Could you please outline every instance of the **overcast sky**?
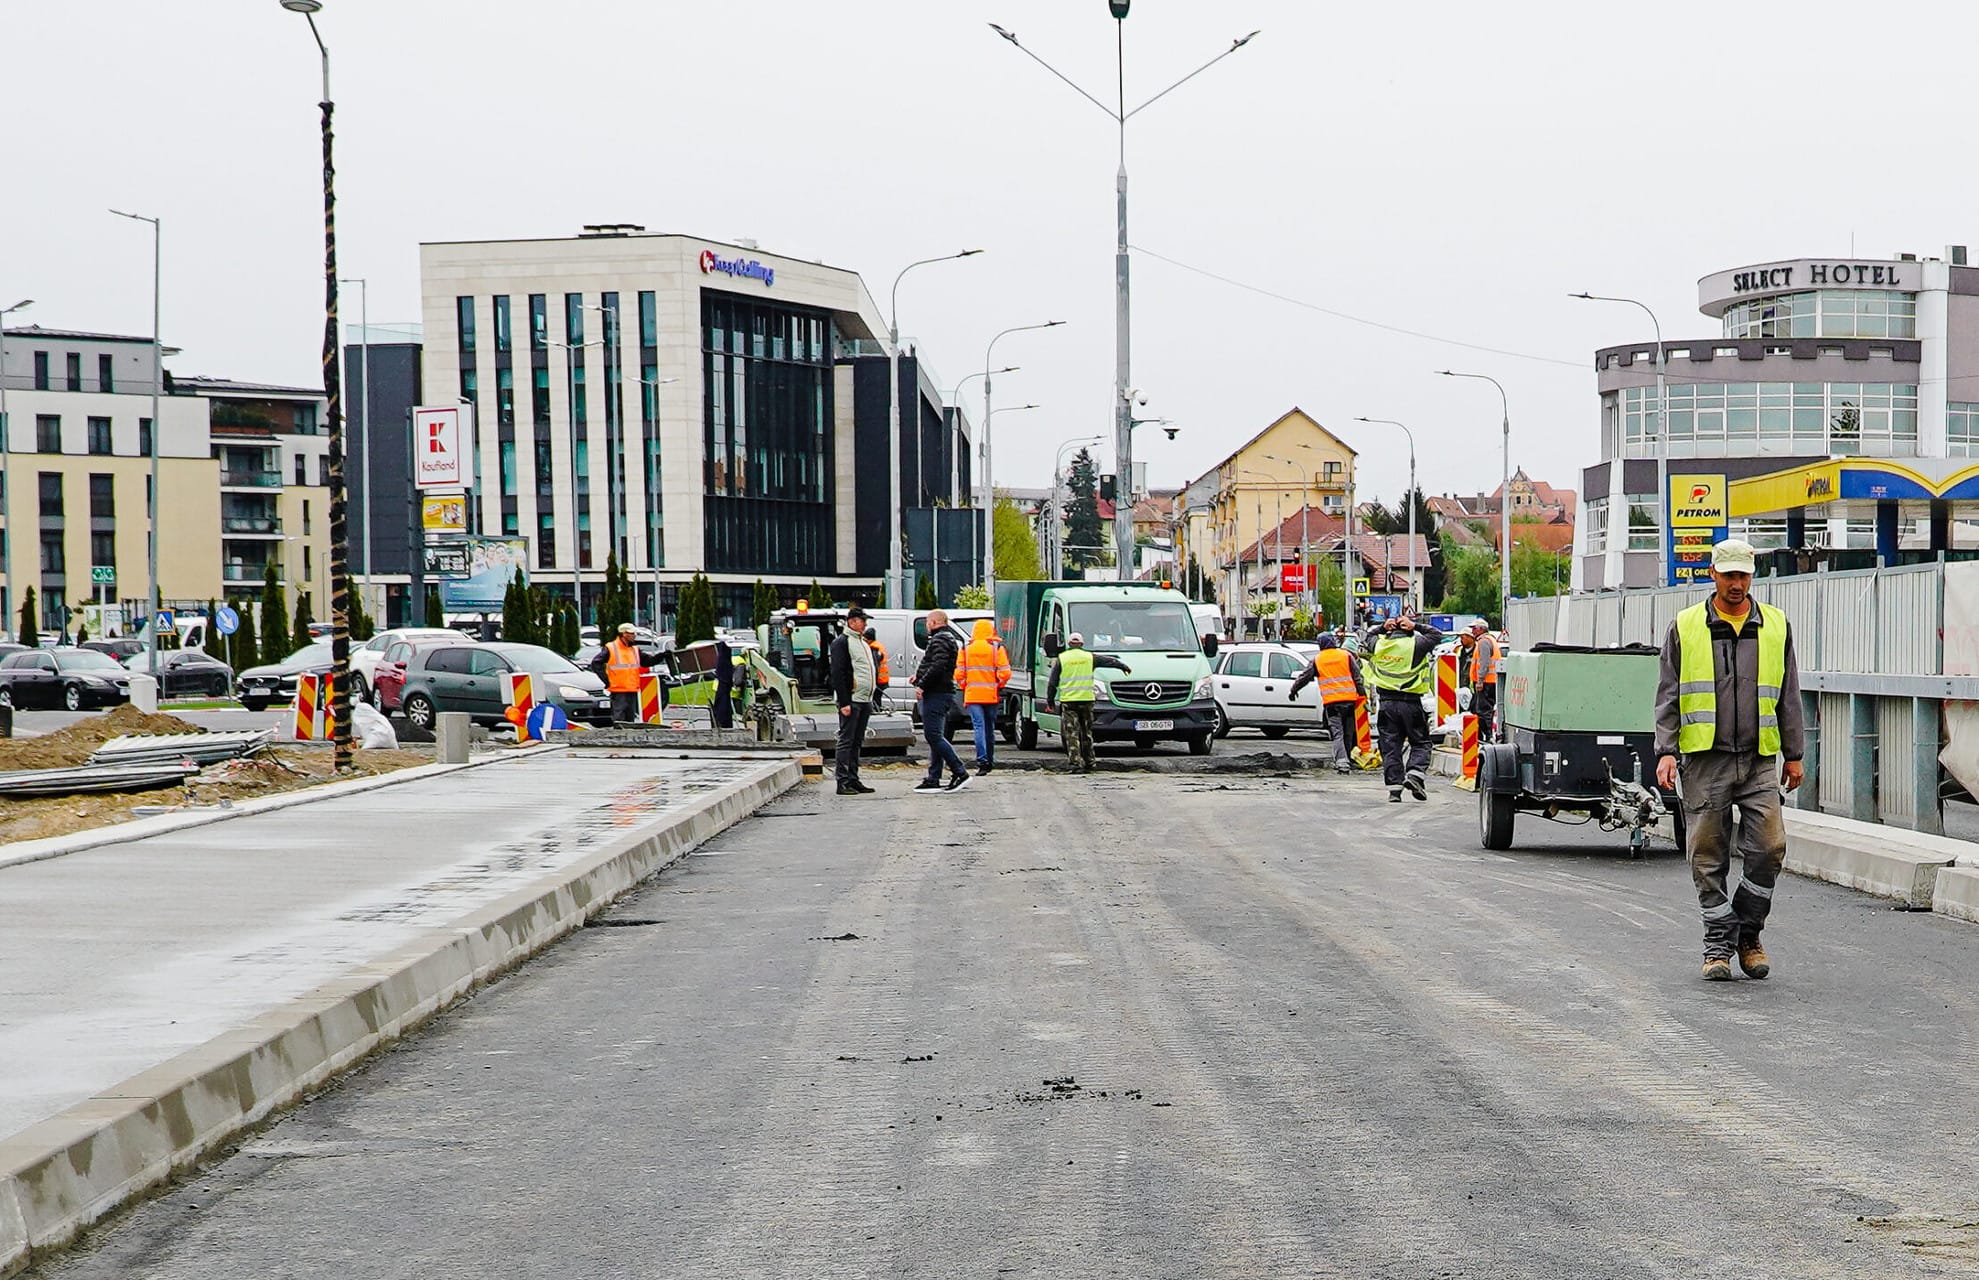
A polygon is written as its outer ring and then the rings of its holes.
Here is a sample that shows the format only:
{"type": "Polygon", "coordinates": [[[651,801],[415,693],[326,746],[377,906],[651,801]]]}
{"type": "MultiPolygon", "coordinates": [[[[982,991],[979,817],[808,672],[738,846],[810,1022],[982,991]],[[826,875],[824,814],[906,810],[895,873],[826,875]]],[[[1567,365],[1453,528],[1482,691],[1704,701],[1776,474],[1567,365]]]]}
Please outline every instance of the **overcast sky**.
{"type": "MultiPolygon", "coordinates": [[[[1257,40],[1130,123],[1133,242],[1147,250],[1311,305],[1282,303],[1145,256],[1135,259],[1135,382],[1180,438],[1141,429],[1155,484],[1185,482],[1287,408],[1299,404],[1361,451],[1364,494],[1400,495],[1407,451],[1357,414],[1408,421],[1430,493],[1494,487],[1499,467],[1496,397],[1489,386],[1433,376],[1448,366],[1496,374],[1511,392],[1514,464],[1563,486],[1596,456],[1593,348],[1649,336],[1634,309],[1568,300],[1575,289],[1636,296],[1656,308],[1672,340],[1717,332],[1695,309],[1699,275],[1784,256],[1925,253],[1978,237],[1968,66],[1979,6],[1807,0],[1788,6],[1673,0],[1648,9],[1573,1],[1356,5],[1302,0],[1137,0],[1126,26],[1130,107],[1257,27],[1257,40]],[[1311,307],[1535,358],[1474,351],[1338,319],[1311,307]]],[[[998,480],[1041,486],[1058,441],[1111,431],[1114,129],[1108,118],[987,29],[995,20],[1104,100],[1112,92],[1114,27],[1101,0],[537,0],[328,0],[320,22],[335,59],[342,271],[370,278],[372,322],[417,320],[420,241],[569,234],[601,220],[724,238],[859,270],[880,300],[901,263],[969,246],[985,255],[916,272],[902,289],[902,324],[949,386],[982,364],[985,340],[1000,327],[1062,317],[1067,327],[1005,340],[998,399],[1043,408],[998,419],[998,480]]],[[[306,385],[317,377],[321,318],[315,52],[303,20],[267,0],[5,0],[1,5],[0,303],[37,298],[24,323],[148,333],[149,230],[109,216],[112,205],[165,218],[165,341],[184,348],[175,370],[306,385]]]]}

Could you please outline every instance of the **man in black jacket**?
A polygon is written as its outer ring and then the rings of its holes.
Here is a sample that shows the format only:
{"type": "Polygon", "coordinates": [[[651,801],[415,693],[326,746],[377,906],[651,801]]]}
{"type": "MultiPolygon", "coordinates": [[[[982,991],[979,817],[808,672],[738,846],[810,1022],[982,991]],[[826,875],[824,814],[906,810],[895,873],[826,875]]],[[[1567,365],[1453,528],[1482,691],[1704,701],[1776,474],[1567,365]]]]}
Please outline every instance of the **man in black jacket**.
{"type": "Polygon", "coordinates": [[[838,713],[838,729],[835,750],[835,771],[838,796],[857,795],[875,791],[858,779],[859,758],[877,686],[877,660],[863,635],[868,617],[862,608],[854,606],[846,612],[845,629],[832,642],[829,661],[829,679],[838,713]]]}
{"type": "Polygon", "coordinates": [[[914,790],[917,794],[959,790],[970,783],[966,767],[948,738],[948,721],[956,701],[955,670],[960,654],[960,641],[943,610],[933,609],[926,618],[928,642],[911,683],[916,687],[921,704],[922,731],[929,748],[929,773],[914,790]],[[945,788],[940,780],[944,763],[952,774],[945,788]]]}

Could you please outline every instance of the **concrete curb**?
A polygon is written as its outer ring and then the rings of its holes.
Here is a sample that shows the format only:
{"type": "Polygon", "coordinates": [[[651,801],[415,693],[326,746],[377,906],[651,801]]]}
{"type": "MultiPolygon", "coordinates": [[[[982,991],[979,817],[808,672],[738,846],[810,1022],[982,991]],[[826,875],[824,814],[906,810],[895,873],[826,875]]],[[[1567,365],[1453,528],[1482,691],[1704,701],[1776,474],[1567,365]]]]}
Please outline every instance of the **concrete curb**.
{"type": "Polygon", "coordinates": [[[1788,847],[1786,870],[1892,900],[1912,910],[1931,910],[1940,870],[1953,864],[1969,846],[1964,842],[1885,825],[1865,823],[1817,812],[1785,808],[1788,847]]]}
{"type": "Polygon", "coordinates": [[[1979,866],[1954,866],[1941,869],[1938,874],[1931,906],[1934,912],[1968,922],[1979,923],[1979,866]]]}
{"type": "Polygon", "coordinates": [[[203,1156],[423,1023],[449,1004],[548,947],[631,888],[792,787],[802,779],[797,760],[765,764],[739,786],[631,834],[575,865],[562,869],[202,1045],[0,1142],[0,1277],[70,1243],[85,1228],[148,1189],[195,1165],[203,1156]]]}
{"type": "Polygon", "coordinates": [[[17,842],[0,847],[0,868],[40,861],[110,845],[198,827],[234,818],[406,783],[453,772],[520,759],[557,748],[545,745],[491,755],[461,764],[424,765],[380,775],[323,784],[239,803],[227,808],[146,817],[70,835],[17,842]]]}

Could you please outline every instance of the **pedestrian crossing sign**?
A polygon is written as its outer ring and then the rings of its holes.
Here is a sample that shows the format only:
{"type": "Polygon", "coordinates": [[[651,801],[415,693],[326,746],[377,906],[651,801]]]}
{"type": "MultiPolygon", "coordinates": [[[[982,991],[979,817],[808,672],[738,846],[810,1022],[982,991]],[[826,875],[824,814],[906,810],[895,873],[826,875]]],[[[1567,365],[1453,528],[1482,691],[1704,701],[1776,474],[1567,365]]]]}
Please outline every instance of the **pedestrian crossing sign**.
{"type": "Polygon", "coordinates": [[[1357,598],[1365,598],[1371,595],[1371,581],[1369,577],[1363,576],[1352,579],[1352,593],[1357,598]]]}

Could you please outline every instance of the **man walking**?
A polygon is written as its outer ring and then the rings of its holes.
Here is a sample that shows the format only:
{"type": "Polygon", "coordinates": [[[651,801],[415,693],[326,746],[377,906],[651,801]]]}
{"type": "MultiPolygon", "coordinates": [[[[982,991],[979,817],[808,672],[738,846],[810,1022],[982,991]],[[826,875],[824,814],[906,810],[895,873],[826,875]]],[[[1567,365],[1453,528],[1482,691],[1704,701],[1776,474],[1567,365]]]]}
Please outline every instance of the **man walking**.
{"type": "Polygon", "coordinates": [[[1049,672],[1045,703],[1058,706],[1061,722],[1061,737],[1075,773],[1090,773],[1095,765],[1092,731],[1094,705],[1096,694],[1092,672],[1099,667],[1116,669],[1131,675],[1131,668],[1122,660],[1112,655],[1094,653],[1085,649],[1082,634],[1074,631],[1068,638],[1067,647],[1053,662],[1049,672]]]}
{"type": "Polygon", "coordinates": [[[1378,733],[1390,803],[1398,803],[1404,786],[1417,801],[1426,801],[1426,774],[1431,752],[1429,723],[1421,698],[1431,689],[1433,654],[1445,637],[1433,627],[1418,625],[1413,615],[1405,613],[1367,632],[1362,648],[1371,668],[1373,683],[1379,692],[1378,733]],[[1405,765],[1403,747],[1406,742],[1409,749],[1405,765]]]}
{"type": "Polygon", "coordinates": [[[934,609],[927,616],[928,641],[919,665],[910,682],[919,691],[922,733],[929,749],[928,775],[913,790],[917,795],[959,790],[969,785],[969,772],[948,737],[948,723],[957,699],[955,680],[961,646],[944,610],[934,609]],[[944,764],[951,774],[945,788],[941,779],[944,764]]]}
{"type": "Polygon", "coordinates": [[[1294,681],[1288,697],[1294,702],[1305,685],[1317,681],[1322,705],[1322,716],[1332,738],[1334,767],[1338,774],[1350,773],[1350,743],[1356,738],[1355,709],[1367,697],[1359,661],[1330,633],[1322,633],[1318,639],[1319,651],[1309,665],[1294,681]]]}
{"type": "Polygon", "coordinates": [[[1796,790],[1803,780],[1804,725],[1795,652],[1789,623],[1782,609],[1753,601],[1749,595],[1755,561],[1753,548],[1742,540],[1725,540],[1713,547],[1713,596],[1680,612],[1663,641],[1657,697],[1657,781],[1664,789],[1680,788],[1690,861],[1704,922],[1703,979],[1729,981],[1733,954],[1748,977],[1764,979],[1771,969],[1760,940],[1786,850],[1781,788],[1796,790]],[[1728,892],[1733,807],[1738,809],[1736,841],[1743,866],[1740,884],[1728,892]]]}
{"type": "Polygon", "coordinates": [[[845,629],[832,642],[829,657],[829,679],[839,717],[835,751],[836,793],[841,796],[865,794],[875,790],[859,780],[859,758],[877,687],[877,662],[864,634],[868,615],[856,605],[846,612],[845,629]]]}
{"type": "Polygon", "coordinates": [[[1499,674],[1502,669],[1502,648],[1483,619],[1472,623],[1460,640],[1470,661],[1471,712],[1478,716],[1481,735],[1487,740],[1495,740],[1494,721],[1499,674]]]}
{"type": "MultiPolygon", "coordinates": [[[[636,628],[630,623],[621,623],[615,636],[591,662],[591,669],[605,681],[611,699],[613,723],[641,723],[639,691],[645,667],[658,665],[664,658],[659,649],[642,650],[635,643],[636,628]]],[[[666,695],[664,680],[661,686],[661,699],[664,706],[666,695]]]]}
{"type": "Polygon", "coordinates": [[[977,777],[986,775],[993,770],[995,726],[1003,689],[1011,677],[1011,669],[1006,652],[990,619],[978,619],[974,626],[972,639],[963,651],[960,668],[964,704],[973,723],[977,777]]]}

